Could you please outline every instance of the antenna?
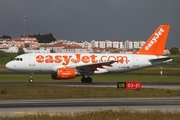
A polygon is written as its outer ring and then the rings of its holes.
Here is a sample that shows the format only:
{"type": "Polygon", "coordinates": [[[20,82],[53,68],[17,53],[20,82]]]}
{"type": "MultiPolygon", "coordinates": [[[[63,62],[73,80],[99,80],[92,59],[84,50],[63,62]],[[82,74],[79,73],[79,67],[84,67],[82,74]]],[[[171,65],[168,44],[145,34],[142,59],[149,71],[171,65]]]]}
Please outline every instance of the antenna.
{"type": "Polygon", "coordinates": [[[24,35],[25,37],[25,33],[26,27],[25,29],[26,25],[26,15],[24,13],[23,23],[24,21],[24,35]]]}

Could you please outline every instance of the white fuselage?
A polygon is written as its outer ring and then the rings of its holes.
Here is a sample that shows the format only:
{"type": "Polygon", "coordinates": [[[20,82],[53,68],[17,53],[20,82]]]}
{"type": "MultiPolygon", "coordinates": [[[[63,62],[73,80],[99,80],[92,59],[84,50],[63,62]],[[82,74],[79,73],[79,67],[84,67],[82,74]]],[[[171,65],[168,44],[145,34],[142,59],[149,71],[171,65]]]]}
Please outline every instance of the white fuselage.
{"type": "Polygon", "coordinates": [[[100,63],[100,62],[115,61],[111,66],[103,66],[103,70],[102,68],[96,68],[99,70],[94,72],[94,74],[107,73],[120,72],[124,72],[145,68],[164,63],[165,62],[160,62],[153,64],[148,60],[160,58],[165,58],[166,56],[147,55],[133,54],[77,54],[72,54],[52,53],[33,53],[31,54],[25,54],[17,56],[14,60],[7,63],[6,66],[9,70],[17,72],[30,73],[52,73],[56,72],[58,68],[69,67],[77,68],[75,67],[77,66],[100,63]]]}

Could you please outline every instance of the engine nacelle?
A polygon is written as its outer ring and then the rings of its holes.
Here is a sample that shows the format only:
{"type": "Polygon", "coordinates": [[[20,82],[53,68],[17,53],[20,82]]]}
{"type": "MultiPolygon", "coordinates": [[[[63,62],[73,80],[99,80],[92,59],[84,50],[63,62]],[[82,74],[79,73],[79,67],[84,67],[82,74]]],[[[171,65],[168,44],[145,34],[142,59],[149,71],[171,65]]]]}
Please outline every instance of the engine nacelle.
{"type": "Polygon", "coordinates": [[[52,79],[60,79],[58,80],[65,79],[71,79],[75,77],[76,75],[76,70],[73,68],[58,68],[57,71],[57,73],[51,74],[52,79]]]}

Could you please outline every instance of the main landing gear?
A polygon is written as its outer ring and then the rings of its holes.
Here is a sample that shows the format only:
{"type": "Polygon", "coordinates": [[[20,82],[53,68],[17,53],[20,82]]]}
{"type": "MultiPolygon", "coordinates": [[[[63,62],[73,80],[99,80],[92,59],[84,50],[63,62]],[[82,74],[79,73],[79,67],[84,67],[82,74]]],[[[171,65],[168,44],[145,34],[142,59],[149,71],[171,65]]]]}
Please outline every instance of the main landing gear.
{"type": "Polygon", "coordinates": [[[81,77],[81,82],[84,83],[92,83],[92,78],[88,76],[89,77],[85,77],[84,74],[82,78],[81,77]]]}
{"type": "Polygon", "coordinates": [[[32,72],[30,76],[29,82],[32,83],[34,82],[34,74],[32,72]]]}

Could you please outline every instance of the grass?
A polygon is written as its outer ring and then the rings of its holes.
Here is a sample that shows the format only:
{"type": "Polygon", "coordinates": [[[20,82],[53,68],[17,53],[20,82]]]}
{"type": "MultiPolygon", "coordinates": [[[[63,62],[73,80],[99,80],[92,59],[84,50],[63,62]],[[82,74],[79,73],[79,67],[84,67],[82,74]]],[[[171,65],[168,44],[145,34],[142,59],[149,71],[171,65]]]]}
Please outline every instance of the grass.
{"type": "Polygon", "coordinates": [[[110,98],[129,97],[179,97],[180,95],[180,90],[160,89],[148,88],[144,88],[140,90],[137,91],[133,90],[117,90],[116,88],[110,87],[84,87],[64,86],[53,86],[38,84],[29,84],[25,85],[13,84],[0,84],[0,92],[1,90],[0,96],[0,100],[13,99],[52,99],[71,98],[110,98]]]}
{"type": "Polygon", "coordinates": [[[74,114],[60,114],[62,113],[56,114],[43,113],[41,112],[34,115],[28,115],[12,117],[7,117],[9,116],[1,117],[0,115],[0,119],[5,120],[179,120],[180,118],[180,113],[178,112],[167,112],[169,111],[164,112],[157,110],[153,110],[145,112],[142,112],[130,109],[121,109],[116,111],[110,110],[100,110],[96,111],[78,112],[74,114]]]}

